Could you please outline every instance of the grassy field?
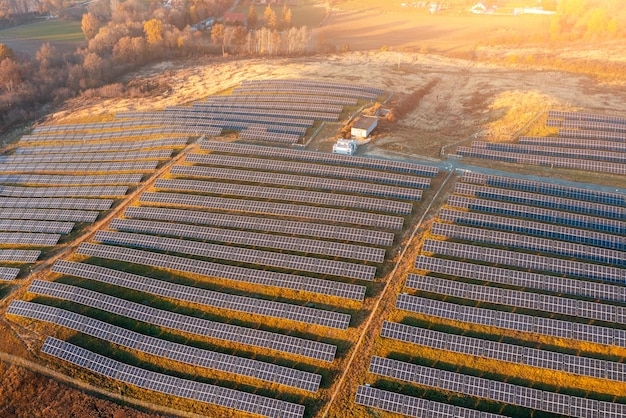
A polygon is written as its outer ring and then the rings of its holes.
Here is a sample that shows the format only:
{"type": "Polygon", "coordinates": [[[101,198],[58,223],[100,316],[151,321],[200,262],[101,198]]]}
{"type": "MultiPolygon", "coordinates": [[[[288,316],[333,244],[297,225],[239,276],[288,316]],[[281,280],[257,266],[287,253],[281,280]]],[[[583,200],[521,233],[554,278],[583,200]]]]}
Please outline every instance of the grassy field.
{"type": "MultiPolygon", "coordinates": [[[[314,27],[318,26],[322,21],[326,15],[326,11],[325,7],[316,6],[315,2],[307,1],[295,6],[290,6],[292,14],[292,22],[295,27],[303,26],[314,27]]],[[[267,6],[256,4],[255,8],[259,21],[263,20],[264,12],[267,6]]],[[[247,2],[241,3],[235,12],[248,14],[249,8],[249,3],[247,2]]],[[[272,8],[280,21],[283,5],[273,5],[272,8]]]]}
{"type": "Polygon", "coordinates": [[[80,22],[76,21],[52,20],[46,20],[39,22],[20,26],[0,31],[0,38],[35,39],[50,42],[60,41],[61,42],[81,42],[85,40],[84,34],[82,32],[80,22]]]}

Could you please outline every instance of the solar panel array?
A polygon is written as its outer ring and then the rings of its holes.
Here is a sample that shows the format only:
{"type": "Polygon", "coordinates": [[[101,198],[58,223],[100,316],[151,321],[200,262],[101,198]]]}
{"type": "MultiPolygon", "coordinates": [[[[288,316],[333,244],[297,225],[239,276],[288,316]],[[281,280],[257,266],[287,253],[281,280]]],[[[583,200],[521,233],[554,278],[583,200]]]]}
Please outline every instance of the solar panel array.
{"type": "Polygon", "coordinates": [[[559,128],[557,137],[525,137],[519,138],[518,143],[491,143],[480,141],[474,141],[470,147],[457,147],[457,154],[467,156],[522,163],[618,174],[626,174],[626,126],[620,117],[599,115],[585,112],[571,112],[549,111],[546,126],[559,128]]]}
{"type": "Polygon", "coordinates": [[[338,313],[295,305],[212,291],[176,284],[94,265],[58,260],[51,269],[52,272],[60,273],[97,281],[173,299],[194,303],[207,306],[241,312],[286,319],[338,329],[347,329],[350,321],[350,315],[338,313]]]}
{"type": "Polygon", "coordinates": [[[34,246],[53,246],[57,244],[61,236],[60,234],[34,233],[10,232],[0,232],[0,241],[3,245],[34,246]]]}
{"type": "Polygon", "coordinates": [[[154,220],[180,222],[202,225],[211,225],[242,229],[249,229],[287,234],[311,236],[336,240],[357,242],[381,246],[389,246],[393,244],[394,235],[388,232],[315,223],[284,220],[198,211],[166,208],[129,206],[123,214],[127,217],[154,220]]]}
{"type": "Polygon", "coordinates": [[[25,174],[23,175],[0,175],[0,183],[41,185],[105,185],[128,184],[137,184],[141,182],[143,174],[123,174],[101,175],[92,175],[88,176],[80,175],[31,175],[25,174]]]}
{"type": "Polygon", "coordinates": [[[38,126],[33,129],[33,133],[37,134],[57,132],[89,131],[96,131],[116,129],[133,127],[144,126],[151,126],[144,121],[108,121],[106,122],[85,123],[79,124],[66,124],[54,125],[38,126]]]}
{"type": "MultiPolygon", "coordinates": [[[[301,176],[286,174],[241,170],[219,167],[189,166],[176,166],[172,168],[172,174],[190,175],[251,182],[264,182],[262,183],[307,188],[313,188],[354,193],[393,198],[413,200],[420,201],[423,191],[410,188],[394,186],[318,177],[301,176]]],[[[187,162],[194,162],[193,154],[187,157],[187,162]]]]}
{"type": "Polygon", "coordinates": [[[70,222],[50,221],[19,220],[12,220],[0,218],[0,231],[23,232],[46,233],[51,233],[66,234],[70,233],[74,226],[74,223],[70,222]]]}
{"type": "Polygon", "coordinates": [[[626,364],[577,356],[505,343],[437,331],[388,321],[384,321],[381,333],[381,337],[387,338],[436,349],[507,362],[580,375],[622,382],[626,381],[626,364]]]}
{"type": "Polygon", "coordinates": [[[0,262],[17,263],[34,263],[38,258],[41,252],[42,251],[36,250],[30,250],[8,249],[0,249],[0,262]]]}
{"type": "Polygon", "coordinates": [[[145,389],[206,403],[212,404],[262,416],[280,418],[298,418],[304,416],[304,406],[231,389],[183,379],[128,365],[60,340],[49,337],[42,348],[42,352],[113,379],[138,386],[145,389]]]}
{"type": "Polygon", "coordinates": [[[321,381],[320,375],[264,362],[197,348],[160,339],[132,331],[72,312],[50,306],[18,300],[14,300],[6,312],[10,314],[43,321],[59,325],[131,349],[191,365],[259,379],[269,382],[293,387],[311,392],[317,392],[321,381]]]}
{"type": "Polygon", "coordinates": [[[0,162],[8,164],[39,163],[79,162],[95,162],[118,161],[132,161],[157,159],[162,160],[171,158],[172,150],[145,150],[143,151],[102,152],[76,153],[34,154],[26,155],[13,155],[4,157],[0,157],[0,162]]]}
{"type": "Polygon", "coordinates": [[[86,222],[93,223],[99,215],[99,212],[91,211],[69,210],[45,209],[24,209],[20,208],[16,209],[5,208],[0,208],[0,219],[42,220],[55,221],[86,222]]]}
{"type": "Polygon", "coordinates": [[[378,389],[370,386],[359,386],[355,398],[355,403],[364,406],[376,408],[406,416],[420,418],[426,417],[449,418],[504,418],[503,415],[479,411],[429,400],[378,389]]]}
{"type": "Polygon", "coordinates": [[[364,300],[366,287],[360,285],[320,279],[265,270],[258,270],[210,262],[206,261],[139,250],[130,248],[82,243],[77,250],[77,254],[150,266],[165,269],[184,272],[265,286],[289,289],[309,292],[355,300],[364,300]]]}
{"type": "Polygon", "coordinates": [[[201,145],[202,150],[214,151],[270,157],[334,164],[389,171],[428,176],[436,176],[438,172],[437,168],[417,164],[398,161],[375,159],[365,157],[347,156],[343,155],[309,151],[304,151],[255,145],[248,145],[211,141],[204,141],[201,145]]]}
{"type": "Polygon", "coordinates": [[[20,272],[19,268],[4,267],[0,267],[0,281],[11,281],[15,279],[19,273],[20,272]]]}
{"type": "MultiPolygon", "coordinates": [[[[256,116],[260,115],[263,116],[285,118],[316,120],[332,122],[337,122],[341,111],[333,112],[314,110],[309,110],[281,109],[277,110],[269,108],[237,107],[235,106],[228,108],[226,107],[199,105],[196,102],[190,110],[205,113],[208,115],[228,115],[232,116],[237,115],[256,116]]],[[[189,109],[184,107],[175,107],[171,109],[189,109]]]]}
{"type": "Polygon", "coordinates": [[[154,140],[136,141],[131,141],[116,143],[72,144],[74,145],[47,146],[25,147],[17,148],[14,152],[15,155],[21,155],[44,154],[101,152],[110,151],[137,151],[142,149],[163,148],[180,148],[187,145],[188,139],[184,137],[178,138],[166,138],[154,140]]]}
{"type": "Polygon", "coordinates": [[[594,282],[522,271],[452,260],[422,256],[418,256],[414,264],[415,269],[422,270],[458,277],[503,284],[522,288],[537,289],[558,293],[583,296],[591,298],[611,301],[626,302],[626,287],[618,286],[606,283],[594,282]]]}
{"type": "Polygon", "coordinates": [[[281,94],[279,95],[270,93],[266,94],[262,93],[254,94],[237,94],[234,92],[229,96],[215,96],[207,98],[204,103],[233,103],[237,104],[242,103],[273,103],[277,102],[284,103],[302,103],[329,104],[343,106],[356,106],[358,102],[357,99],[344,97],[318,96],[299,94],[281,94]]]}
{"type": "Polygon", "coordinates": [[[187,136],[198,135],[217,136],[221,135],[222,127],[210,127],[194,126],[181,124],[175,127],[167,127],[163,126],[154,128],[137,129],[133,129],[113,131],[107,131],[92,133],[66,133],[33,135],[26,135],[21,137],[20,142],[31,143],[49,143],[54,141],[65,142],[77,142],[111,140],[127,140],[127,138],[145,137],[147,136],[176,135],[187,136]]]}
{"type": "Polygon", "coordinates": [[[517,204],[483,199],[471,198],[453,195],[448,198],[447,205],[455,207],[469,209],[475,211],[533,220],[560,225],[563,225],[617,234],[622,234],[626,233],[626,222],[617,220],[585,215],[558,210],[554,210],[535,207],[522,204],[517,204]]]}
{"type": "Polygon", "coordinates": [[[526,235],[485,229],[481,227],[471,227],[440,223],[434,223],[431,232],[435,235],[456,239],[485,243],[514,248],[520,248],[542,253],[554,254],[618,266],[626,266],[626,252],[586,245],[530,236],[526,235]]]}
{"type": "Polygon", "coordinates": [[[374,374],[417,384],[423,386],[432,387],[461,394],[552,413],[580,418],[617,417],[626,415],[626,405],[583,398],[516,385],[508,383],[431,368],[391,359],[374,356],[371,361],[369,371],[374,374]]]}
{"type": "MultiPolygon", "coordinates": [[[[384,261],[385,251],[384,249],[332,242],[285,236],[234,230],[219,228],[202,227],[195,225],[188,225],[170,222],[160,222],[124,219],[114,219],[108,227],[119,231],[144,233],[173,236],[234,244],[241,244],[253,247],[259,247],[272,248],[305,253],[322,254],[332,256],[380,263],[384,261]]],[[[0,220],[0,231],[2,224],[0,220]]]]}
{"type": "Polygon", "coordinates": [[[110,172],[121,172],[136,171],[143,172],[155,170],[159,161],[142,161],[134,162],[115,162],[93,163],[62,163],[6,164],[0,165],[0,172],[7,173],[87,173],[110,172]]]}
{"type": "Polygon", "coordinates": [[[232,100],[197,102],[192,106],[206,111],[221,110],[231,112],[245,112],[252,111],[256,113],[264,111],[288,111],[311,112],[322,112],[331,115],[336,114],[337,119],[343,110],[343,105],[316,103],[277,102],[249,101],[240,101],[237,97],[233,97],[232,100]]]}
{"type": "Polygon", "coordinates": [[[512,232],[522,233],[546,238],[550,238],[607,248],[615,250],[626,250],[626,239],[622,236],[603,233],[576,228],[572,228],[563,226],[499,216],[492,214],[477,213],[450,209],[442,209],[439,214],[439,219],[445,221],[454,222],[461,224],[512,232]]]}
{"type": "Polygon", "coordinates": [[[406,288],[427,292],[431,292],[454,297],[496,304],[512,306],[530,310],[541,311],[570,316],[593,319],[599,321],[626,324],[626,307],[598,303],[522,291],[470,284],[457,281],[415,274],[409,274],[406,283],[406,288]]]}
{"type": "Polygon", "coordinates": [[[384,93],[385,90],[369,86],[326,81],[294,79],[266,79],[262,80],[245,80],[242,82],[242,86],[291,86],[304,87],[302,86],[310,87],[333,88],[341,90],[352,90],[373,93],[380,95],[384,93]]]}
{"type": "Polygon", "coordinates": [[[258,201],[243,199],[236,199],[175,193],[144,192],[139,199],[141,203],[156,203],[189,207],[198,207],[236,211],[270,214],[329,221],[398,230],[402,229],[404,218],[394,216],[340,209],[326,208],[311,206],[258,201]]]}
{"type": "Polygon", "coordinates": [[[52,188],[48,187],[24,187],[0,186],[0,196],[13,197],[79,197],[88,196],[109,197],[113,196],[118,197],[124,196],[128,190],[128,186],[72,186],[56,187],[52,188]]]}
{"type": "Polygon", "coordinates": [[[335,356],[336,346],[281,334],[244,327],[188,316],[154,308],[78,287],[58,283],[34,280],[28,290],[32,293],[70,301],[125,317],[165,328],[202,336],[298,355],[332,363],[335,356]]]}
{"type": "Polygon", "coordinates": [[[346,277],[369,281],[373,280],[376,272],[376,267],[340,261],[313,258],[309,257],[244,248],[221,245],[141,234],[135,234],[120,232],[98,231],[94,237],[95,241],[109,244],[126,245],[205,257],[276,267],[284,269],[302,271],[346,277]]]}
{"type": "Polygon", "coordinates": [[[212,165],[228,166],[251,169],[257,169],[269,171],[277,171],[347,179],[376,182],[400,186],[406,186],[420,188],[428,188],[430,185],[430,179],[421,177],[347,167],[306,163],[281,161],[279,165],[274,161],[258,158],[254,158],[213,154],[188,154],[186,161],[212,165]]]}
{"type": "MultiPolygon", "coordinates": [[[[179,179],[158,179],[154,187],[163,190],[200,192],[221,195],[231,195],[254,198],[307,203],[319,205],[347,207],[367,210],[387,212],[397,214],[410,214],[413,208],[410,203],[367,197],[298,189],[292,189],[216,182],[179,179]]],[[[172,174],[189,174],[193,176],[200,176],[205,171],[205,167],[174,166],[171,171],[172,174]]],[[[316,178],[302,178],[313,188],[317,183],[316,178]]],[[[264,178],[257,175],[255,179],[259,181],[264,178]]],[[[319,188],[325,189],[323,185],[319,188]]],[[[255,174],[251,172],[250,176],[255,174]]]]}
{"type": "Polygon", "coordinates": [[[32,209],[37,208],[64,209],[91,210],[108,210],[113,203],[113,199],[93,199],[71,198],[20,198],[0,197],[0,207],[5,208],[28,208],[32,209]]]}
{"type": "Polygon", "coordinates": [[[233,88],[233,94],[274,93],[278,94],[285,93],[305,94],[319,96],[336,96],[360,99],[365,99],[375,101],[379,94],[340,88],[341,87],[319,87],[297,86],[284,86],[276,85],[268,86],[247,85],[233,88]]]}

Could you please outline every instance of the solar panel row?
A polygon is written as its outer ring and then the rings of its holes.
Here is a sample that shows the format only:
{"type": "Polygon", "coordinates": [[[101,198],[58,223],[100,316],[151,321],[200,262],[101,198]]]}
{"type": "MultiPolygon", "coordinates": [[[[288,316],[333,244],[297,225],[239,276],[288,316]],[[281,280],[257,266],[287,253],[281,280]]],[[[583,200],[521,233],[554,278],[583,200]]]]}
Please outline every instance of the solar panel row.
{"type": "Polygon", "coordinates": [[[581,112],[565,111],[549,110],[548,113],[548,119],[556,119],[579,120],[591,121],[604,122],[619,123],[623,124],[626,123],[626,118],[618,116],[603,115],[589,112],[581,112]]]}
{"type": "Polygon", "coordinates": [[[470,210],[513,217],[530,219],[552,224],[563,225],[594,230],[617,234],[626,234],[626,222],[594,216],[583,215],[575,213],[561,211],[534,207],[521,204],[494,201],[483,199],[478,199],[452,195],[448,199],[447,204],[454,207],[470,209],[470,210]]]}
{"type": "Polygon", "coordinates": [[[386,172],[374,171],[348,167],[326,165],[296,162],[281,161],[278,165],[276,161],[259,158],[254,158],[213,154],[190,154],[187,161],[191,161],[190,158],[194,158],[194,162],[198,162],[203,164],[229,166],[239,168],[258,169],[262,170],[306,174],[320,176],[376,182],[400,186],[407,186],[425,189],[429,187],[431,179],[419,177],[386,172]]]}
{"type": "Polygon", "coordinates": [[[462,156],[484,158],[488,159],[508,162],[564,168],[583,170],[616,174],[626,174],[626,164],[591,160],[583,160],[572,157],[571,158],[536,155],[522,154],[518,153],[476,148],[464,147],[457,147],[456,153],[462,156]]]}
{"type": "Polygon", "coordinates": [[[521,288],[538,289],[558,293],[583,296],[595,299],[626,302],[626,287],[597,282],[589,282],[581,280],[540,274],[525,271],[513,270],[453,260],[449,260],[431,257],[417,256],[414,267],[419,270],[424,270],[456,277],[460,277],[509,285],[521,288]]]}
{"type": "Polygon", "coordinates": [[[563,120],[559,120],[549,119],[547,122],[547,126],[567,128],[587,130],[592,130],[605,132],[622,133],[626,133],[626,124],[622,123],[615,123],[600,121],[578,120],[571,120],[567,119],[563,120]]]}
{"type": "Polygon", "coordinates": [[[160,339],[132,331],[72,312],[50,306],[18,300],[14,300],[7,310],[8,314],[44,321],[62,326],[131,349],[191,365],[259,379],[265,381],[297,388],[317,393],[321,379],[319,375],[264,362],[197,348],[160,339]]]}
{"type": "Polygon", "coordinates": [[[160,222],[123,219],[114,219],[108,227],[119,231],[145,233],[199,239],[205,241],[213,241],[231,244],[241,244],[253,247],[261,247],[279,249],[296,252],[322,254],[337,257],[380,263],[384,261],[385,249],[373,248],[341,243],[259,233],[218,228],[203,227],[195,225],[188,225],[169,222],[160,222]]]}
{"type": "Polygon", "coordinates": [[[15,279],[19,273],[20,272],[19,268],[1,267],[0,268],[0,281],[11,281],[15,279]]]}
{"type": "Polygon", "coordinates": [[[112,197],[110,196],[120,197],[124,196],[128,190],[128,186],[80,186],[48,187],[22,187],[0,186],[0,196],[13,197],[28,197],[32,198],[39,197],[82,197],[86,196],[105,197],[112,197]]]}
{"type": "Polygon", "coordinates": [[[445,418],[505,418],[501,415],[479,411],[429,400],[377,389],[369,386],[358,386],[355,403],[365,406],[381,409],[385,411],[401,414],[405,416],[420,418],[428,417],[445,418]]]}
{"type": "Polygon", "coordinates": [[[160,160],[169,159],[172,154],[172,150],[144,150],[140,151],[118,151],[112,152],[66,153],[44,154],[22,155],[12,155],[5,157],[1,157],[0,162],[7,164],[42,163],[77,162],[96,162],[119,161],[126,161],[149,160],[156,159],[160,160]]]}
{"type": "Polygon", "coordinates": [[[48,144],[53,141],[88,141],[111,140],[120,140],[128,138],[144,137],[149,136],[174,135],[188,136],[193,135],[200,135],[217,136],[221,135],[221,127],[198,127],[181,125],[176,127],[166,126],[162,126],[154,128],[124,130],[100,132],[96,133],[65,133],[38,135],[25,135],[21,137],[20,143],[37,143],[42,142],[48,144]]]}
{"type": "MultiPolygon", "coordinates": [[[[291,189],[217,182],[179,179],[158,179],[154,187],[161,190],[201,192],[222,195],[229,195],[294,202],[301,202],[319,205],[336,206],[400,214],[409,214],[413,210],[410,203],[384,199],[298,189],[291,189]]],[[[206,177],[202,175],[206,172],[205,167],[174,166],[171,171],[172,174],[206,177]]],[[[303,178],[312,188],[316,182],[317,178],[303,178]]],[[[250,173],[255,175],[260,173],[250,173]]],[[[323,184],[320,188],[324,188],[323,184]]]]}
{"type": "Polygon", "coordinates": [[[0,219],[13,219],[36,220],[62,221],[81,222],[87,222],[91,223],[95,221],[99,214],[99,212],[95,212],[75,210],[38,209],[25,209],[21,208],[13,209],[8,208],[6,209],[0,208],[0,219]]]}
{"type": "Polygon", "coordinates": [[[257,112],[264,111],[277,111],[281,110],[286,111],[309,112],[320,112],[338,116],[343,110],[343,106],[339,105],[315,103],[276,102],[245,102],[234,98],[228,101],[197,102],[193,104],[193,107],[201,108],[208,111],[219,110],[230,112],[245,111],[253,111],[257,112]]]}
{"type": "Polygon", "coordinates": [[[473,150],[492,150],[515,154],[535,155],[576,159],[594,160],[619,163],[626,163],[626,153],[589,149],[563,148],[559,147],[504,143],[493,143],[481,141],[473,141],[471,145],[473,150]]]}
{"type": "Polygon", "coordinates": [[[574,138],[546,137],[539,137],[523,136],[518,138],[518,143],[526,145],[547,146],[567,148],[592,149],[617,152],[626,152],[626,143],[617,142],[611,141],[593,140],[574,138]]]}
{"type": "Polygon", "coordinates": [[[87,210],[109,210],[114,201],[110,199],[92,199],[70,198],[16,198],[4,197],[0,199],[0,208],[32,208],[70,209],[87,210]]]}
{"type": "Polygon", "coordinates": [[[0,215],[0,231],[23,232],[46,233],[51,233],[66,234],[70,233],[74,226],[73,222],[48,221],[26,220],[13,220],[5,219],[0,215]]]}
{"type": "Polygon", "coordinates": [[[19,263],[32,263],[36,262],[42,251],[36,250],[29,250],[7,249],[0,249],[0,262],[19,263]]]}
{"type": "Polygon", "coordinates": [[[562,137],[571,138],[592,139],[596,139],[608,141],[626,142],[626,134],[617,132],[607,132],[592,130],[573,129],[567,128],[559,128],[558,136],[562,137]]]}
{"type": "Polygon", "coordinates": [[[234,92],[228,96],[213,96],[206,99],[205,103],[261,103],[265,102],[270,103],[280,102],[293,103],[293,102],[300,103],[328,104],[344,106],[357,106],[357,99],[344,97],[318,96],[295,94],[281,94],[279,95],[270,93],[266,94],[261,93],[255,94],[238,94],[234,92]]]}
{"type": "Polygon", "coordinates": [[[389,246],[393,244],[394,237],[392,233],[324,224],[245,216],[187,210],[152,207],[143,207],[131,206],[126,209],[124,216],[134,218],[188,223],[202,225],[211,225],[242,229],[249,229],[295,235],[304,235],[331,239],[341,241],[350,241],[382,246],[389,246]]]}
{"type": "MultiPolygon", "coordinates": [[[[172,174],[178,174],[225,179],[237,181],[258,182],[306,188],[339,191],[370,195],[380,197],[386,197],[419,201],[422,195],[422,190],[404,187],[360,182],[354,181],[276,173],[242,170],[219,167],[191,166],[174,166],[171,171],[172,174]]],[[[187,156],[186,161],[194,163],[199,159],[192,154],[187,156]]]]}
{"type": "Polygon", "coordinates": [[[105,185],[128,184],[136,184],[140,183],[143,176],[142,174],[125,174],[103,175],[92,175],[88,176],[82,175],[26,175],[0,175],[0,183],[19,184],[46,185],[105,185]]]}
{"type": "Polygon", "coordinates": [[[413,296],[406,294],[399,294],[396,303],[396,309],[457,321],[489,326],[521,332],[530,333],[606,345],[615,345],[621,347],[626,347],[626,330],[611,328],[553,319],[461,305],[413,296]]]}
{"type": "Polygon", "coordinates": [[[506,305],[535,311],[541,311],[583,318],[587,318],[605,322],[618,323],[626,323],[626,308],[619,306],[598,303],[522,291],[470,284],[457,281],[415,274],[409,274],[406,283],[407,288],[436,293],[475,301],[506,305]]]}
{"type": "Polygon", "coordinates": [[[303,291],[349,299],[363,301],[366,290],[365,286],[295,275],[264,270],[258,270],[215,263],[199,260],[120,247],[82,243],[77,250],[77,254],[86,255],[105,259],[121,261],[165,269],[230,280],[258,285],[303,291]]]}
{"type": "Polygon", "coordinates": [[[128,365],[62,341],[49,337],[42,348],[42,352],[105,376],[146,389],[167,394],[259,415],[276,418],[301,418],[304,414],[304,406],[235,390],[179,378],[128,365]]]}
{"type": "Polygon", "coordinates": [[[425,240],[423,251],[465,259],[480,260],[485,262],[519,267],[533,270],[550,272],[603,281],[620,282],[626,282],[626,270],[608,266],[554,258],[518,252],[442,241],[425,240]]]}
{"type": "Polygon", "coordinates": [[[270,132],[257,130],[248,128],[243,130],[239,133],[239,138],[243,139],[256,140],[275,142],[294,144],[299,143],[300,135],[295,134],[270,132]]]}
{"type": "Polygon", "coordinates": [[[374,374],[393,378],[423,386],[432,387],[465,395],[487,399],[502,403],[510,404],[557,414],[581,418],[617,417],[622,416],[626,413],[626,405],[600,401],[535,389],[488,379],[451,372],[375,356],[371,359],[369,372],[374,374]],[[605,413],[611,409],[620,414],[605,413]]]}
{"type": "Polygon", "coordinates": [[[614,250],[626,250],[626,238],[619,235],[614,235],[592,231],[556,225],[512,218],[493,215],[448,209],[442,209],[439,214],[439,219],[446,221],[462,224],[519,233],[547,238],[608,248],[614,250]]]}
{"type": "Polygon", "coordinates": [[[455,193],[469,196],[522,204],[532,206],[536,206],[584,214],[621,220],[626,220],[626,207],[620,207],[552,196],[541,195],[513,190],[500,189],[496,188],[462,183],[455,184],[455,193]]]}
{"type": "Polygon", "coordinates": [[[71,124],[51,125],[34,127],[33,132],[37,134],[55,132],[89,131],[96,130],[107,130],[143,126],[150,126],[144,122],[146,121],[109,121],[105,122],[101,122],[77,124],[71,124]]]}
{"type": "Polygon", "coordinates": [[[347,210],[281,203],[257,201],[242,199],[234,199],[174,193],[164,193],[144,192],[140,198],[140,202],[146,202],[189,207],[197,207],[279,215],[322,220],[391,229],[401,229],[404,221],[401,217],[347,210]]]}
{"type": "Polygon", "coordinates": [[[245,80],[240,84],[243,86],[277,86],[275,85],[284,86],[305,86],[309,87],[332,88],[342,90],[353,90],[373,93],[380,95],[384,93],[383,89],[373,87],[364,85],[359,85],[326,81],[291,79],[265,79],[263,80],[245,80]]]}
{"type": "Polygon", "coordinates": [[[248,86],[235,87],[232,94],[274,93],[278,94],[285,93],[308,94],[318,96],[337,96],[350,98],[363,99],[375,101],[379,94],[366,92],[352,91],[346,89],[317,87],[295,86],[282,86],[278,85],[274,86],[259,86],[252,85],[248,86]]]}
{"type": "Polygon", "coordinates": [[[453,334],[416,327],[394,322],[384,321],[380,336],[388,338],[441,350],[497,360],[511,363],[522,364],[545,369],[622,382],[626,381],[626,364],[571,355],[487,340],[453,334]],[[580,367],[581,363],[589,367],[580,367]]]}
{"type": "Polygon", "coordinates": [[[241,122],[251,124],[278,125],[295,126],[305,128],[312,127],[315,121],[311,118],[300,118],[296,119],[287,117],[276,117],[257,115],[231,114],[221,113],[210,113],[198,107],[180,106],[173,106],[165,109],[165,116],[174,116],[195,119],[201,119],[205,122],[221,121],[230,122],[241,122]]]}
{"type": "Polygon", "coordinates": [[[126,245],[185,254],[239,262],[250,264],[258,264],[286,269],[332,275],[370,281],[374,279],[377,267],[340,261],[322,259],[237,247],[205,243],[201,242],[139,234],[105,231],[100,230],[96,234],[93,240],[108,244],[126,245]]]}
{"type": "MultiPolygon", "coordinates": [[[[210,115],[233,115],[262,116],[283,118],[306,119],[333,122],[338,122],[339,112],[292,110],[282,109],[278,110],[263,108],[241,107],[233,106],[228,108],[223,106],[216,106],[210,107],[206,105],[202,105],[194,104],[192,108],[210,115]]],[[[175,107],[175,109],[186,109],[189,107],[175,107]]]]}
{"type": "Polygon", "coordinates": [[[286,319],[309,324],[315,324],[327,327],[341,329],[347,329],[350,321],[350,315],[295,305],[218,292],[176,284],[94,265],[58,260],[53,266],[51,271],[97,281],[173,299],[194,303],[207,306],[241,312],[286,319]]]}
{"type": "Polygon", "coordinates": [[[601,191],[591,188],[584,188],[568,186],[552,183],[542,182],[494,175],[490,175],[472,172],[465,172],[462,177],[463,182],[523,191],[562,197],[570,199],[590,201],[590,202],[621,206],[626,206],[626,195],[619,193],[613,193],[601,191]]]}
{"type": "Polygon", "coordinates": [[[525,235],[457,225],[453,224],[434,223],[431,230],[434,235],[474,242],[481,242],[509,248],[519,248],[537,252],[557,255],[608,264],[616,266],[626,266],[626,253],[619,251],[580,244],[560,241],[556,240],[525,235]]]}
{"type": "Polygon", "coordinates": [[[433,177],[438,174],[438,168],[398,161],[375,159],[364,157],[349,156],[319,152],[294,150],[255,145],[245,145],[241,144],[212,141],[204,141],[201,145],[201,150],[217,151],[230,153],[245,154],[268,157],[274,157],[284,159],[300,160],[323,163],[336,164],[347,166],[356,166],[360,168],[366,168],[428,176],[433,177]]]}
{"type": "Polygon", "coordinates": [[[328,362],[333,362],[336,350],[336,346],[281,334],[222,323],[198,318],[158,309],[82,288],[58,283],[35,280],[27,290],[31,293],[63,299],[132,319],[148,323],[157,326],[211,338],[298,355],[328,362]]]}
{"type": "Polygon", "coordinates": [[[52,246],[56,245],[61,236],[60,234],[32,233],[11,232],[0,232],[0,242],[4,245],[18,245],[41,246],[52,246]]]}
{"type": "Polygon", "coordinates": [[[105,143],[81,144],[54,146],[41,146],[17,148],[13,154],[17,155],[46,154],[65,153],[79,153],[94,152],[117,151],[137,151],[142,149],[161,148],[180,148],[187,145],[188,139],[184,137],[178,138],[166,138],[154,140],[136,141],[131,141],[120,143],[105,143]]]}
{"type": "Polygon", "coordinates": [[[87,173],[110,172],[120,172],[137,171],[141,172],[152,171],[157,167],[159,161],[144,161],[134,162],[115,162],[93,163],[56,163],[12,164],[0,164],[0,172],[7,173],[87,173]]]}

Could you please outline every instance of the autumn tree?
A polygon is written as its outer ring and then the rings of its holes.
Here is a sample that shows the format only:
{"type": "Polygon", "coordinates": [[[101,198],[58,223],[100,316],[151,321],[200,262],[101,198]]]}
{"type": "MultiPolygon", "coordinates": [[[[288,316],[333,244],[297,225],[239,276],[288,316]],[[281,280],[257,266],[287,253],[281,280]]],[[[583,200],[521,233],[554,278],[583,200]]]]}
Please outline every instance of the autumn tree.
{"type": "Polygon", "coordinates": [[[100,24],[98,20],[92,13],[87,13],[83,15],[81,23],[81,28],[87,40],[93,39],[98,32],[100,24]]]}
{"type": "Polygon", "coordinates": [[[278,22],[277,17],[275,12],[271,7],[269,3],[264,12],[264,16],[265,22],[267,27],[275,29],[278,25],[278,22]]]}
{"type": "Polygon", "coordinates": [[[248,12],[247,21],[247,25],[249,28],[253,28],[257,25],[258,21],[258,17],[256,11],[256,7],[255,9],[254,4],[250,4],[248,12]]]}
{"type": "Polygon", "coordinates": [[[154,45],[160,43],[163,39],[163,25],[161,21],[157,19],[152,19],[144,23],[144,31],[147,43],[150,45],[154,45]]]}
{"type": "Polygon", "coordinates": [[[1,61],[7,58],[15,60],[15,53],[13,49],[4,44],[0,43],[0,61],[1,61]]]}
{"type": "Polygon", "coordinates": [[[222,53],[223,56],[225,52],[225,26],[222,24],[214,24],[211,30],[211,40],[214,45],[221,45],[222,53]]]}
{"type": "Polygon", "coordinates": [[[288,28],[292,26],[292,13],[290,8],[288,8],[286,4],[284,4],[281,13],[281,24],[283,27],[288,28]]]}

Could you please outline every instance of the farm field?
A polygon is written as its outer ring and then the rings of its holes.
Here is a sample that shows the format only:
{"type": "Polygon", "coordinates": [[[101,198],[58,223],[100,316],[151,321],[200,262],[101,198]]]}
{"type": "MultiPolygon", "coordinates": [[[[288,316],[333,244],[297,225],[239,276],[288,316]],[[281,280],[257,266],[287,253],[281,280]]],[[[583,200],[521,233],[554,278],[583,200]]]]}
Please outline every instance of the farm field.
{"type": "MultiPolygon", "coordinates": [[[[8,214],[16,194],[34,194],[23,209],[56,195],[96,214],[97,220],[81,223],[56,246],[2,245],[0,250],[41,249],[40,261],[20,264],[16,278],[0,283],[0,357],[5,375],[0,401],[9,411],[17,411],[26,394],[47,407],[46,416],[64,416],[66,401],[79,416],[205,416],[374,417],[421,416],[435,410],[443,417],[620,417],[626,413],[626,271],[624,246],[626,195],[621,163],[624,132],[606,120],[616,132],[586,144],[598,157],[612,157],[611,173],[563,167],[481,158],[466,149],[517,151],[524,135],[550,142],[575,123],[551,111],[581,111],[619,118],[626,105],[623,84],[554,70],[460,58],[466,53],[492,54],[500,50],[478,41],[480,32],[465,25],[473,16],[402,15],[387,9],[358,13],[342,2],[319,31],[350,51],[310,57],[265,59],[207,58],[153,65],[128,76],[157,86],[150,98],[75,98],[2,153],[2,212],[8,214]],[[290,108],[258,115],[259,108],[236,101],[235,95],[255,95],[239,89],[259,83],[274,97],[286,79],[296,83],[342,84],[343,101],[356,89],[375,89],[344,106],[312,111],[338,114],[338,120],[310,121],[290,108]],[[372,138],[360,144],[356,156],[335,158],[329,152],[353,116],[380,108],[388,108],[396,120],[381,118],[372,138]],[[127,191],[113,195],[85,188],[84,182],[116,186],[121,180],[104,180],[104,175],[135,176],[127,191]],[[438,18],[447,19],[440,36],[411,37],[410,27],[438,18]],[[237,118],[198,116],[196,104],[218,113],[236,110],[237,118]],[[283,143],[244,139],[244,131],[258,138],[279,137],[283,143]],[[281,131],[305,132],[298,146],[289,145],[296,134],[281,131]],[[340,28],[341,15],[356,31],[340,28]],[[76,193],[96,194],[78,203],[76,193]],[[57,184],[61,177],[80,184],[57,184]]],[[[516,28],[494,16],[492,36],[517,36],[516,28]]],[[[2,228],[24,227],[20,222],[2,222],[2,228]]],[[[506,52],[526,56],[529,50],[510,48],[506,52]]]]}
{"type": "Polygon", "coordinates": [[[47,42],[54,46],[61,52],[67,52],[72,51],[85,42],[85,38],[81,28],[80,22],[57,20],[47,20],[43,21],[2,30],[0,32],[0,42],[5,44],[13,49],[33,56],[43,43],[47,42]]]}

